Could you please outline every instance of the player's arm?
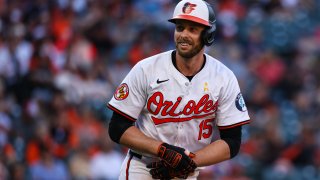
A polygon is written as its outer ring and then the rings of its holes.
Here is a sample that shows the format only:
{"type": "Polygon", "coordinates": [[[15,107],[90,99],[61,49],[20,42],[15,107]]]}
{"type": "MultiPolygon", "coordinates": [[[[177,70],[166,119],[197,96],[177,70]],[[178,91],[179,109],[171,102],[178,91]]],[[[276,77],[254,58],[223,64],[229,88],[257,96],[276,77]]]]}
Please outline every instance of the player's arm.
{"type": "MultiPolygon", "coordinates": [[[[183,148],[164,143],[148,137],[142,133],[139,129],[134,126],[132,121],[121,115],[115,112],[114,111],[109,127],[109,134],[112,140],[132,149],[139,151],[139,152],[151,154],[160,157],[167,165],[171,167],[175,171],[183,173],[181,174],[176,174],[180,177],[183,177],[188,174],[194,172],[197,166],[191,158],[194,153],[186,152],[183,148]]],[[[162,177],[162,175],[158,176],[159,175],[157,170],[154,169],[150,171],[152,177],[159,179],[158,177],[162,177]]],[[[151,167],[155,167],[152,164],[151,167]]]]}
{"type": "Polygon", "coordinates": [[[236,127],[235,127],[223,130],[220,130],[220,135],[221,139],[215,141],[204,148],[199,150],[200,151],[195,152],[196,156],[193,159],[198,166],[199,167],[212,165],[229,159],[232,158],[238,154],[240,148],[241,142],[241,132],[242,126],[238,126],[236,127]]]}
{"type": "Polygon", "coordinates": [[[145,153],[151,154],[156,156],[158,151],[158,147],[163,143],[147,136],[142,133],[139,129],[134,126],[134,122],[131,120],[114,111],[109,125],[109,135],[111,139],[115,142],[125,146],[129,148],[140,152],[145,153]]]}
{"type": "Polygon", "coordinates": [[[204,148],[196,152],[196,156],[194,159],[198,166],[206,166],[218,163],[231,158],[235,156],[238,152],[240,148],[241,142],[241,127],[242,125],[250,123],[249,117],[244,102],[237,79],[233,72],[231,70],[227,70],[224,74],[221,74],[222,81],[219,101],[219,105],[216,114],[216,118],[215,120],[220,131],[220,135],[221,139],[215,141],[204,148]]]}
{"type": "Polygon", "coordinates": [[[125,78],[120,86],[122,85],[126,87],[126,91],[122,92],[123,96],[121,100],[121,98],[116,99],[117,95],[117,91],[107,106],[113,111],[113,115],[110,122],[109,127],[109,134],[111,139],[115,142],[142,153],[146,153],[150,154],[155,155],[158,147],[161,143],[143,134],[139,129],[134,126],[134,122],[143,108],[145,104],[147,97],[146,91],[148,83],[146,74],[143,68],[141,63],[137,63],[131,70],[125,78]]]}
{"type": "Polygon", "coordinates": [[[145,135],[137,128],[133,124],[143,108],[147,99],[147,91],[149,82],[147,80],[147,76],[141,64],[137,63],[129,73],[117,89],[113,97],[110,101],[108,105],[109,108],[114,111],[109,127],[109,134],[112,140],[131,149],[135,150],[144,154],[148,154],[157,156],[171,166],[176,170],[185,172],[187,174],[194,171],[196,165],[193,160],[189,157],[189,153],[183,148],[175,146],[162,142],[156,140],[145,135]]]}

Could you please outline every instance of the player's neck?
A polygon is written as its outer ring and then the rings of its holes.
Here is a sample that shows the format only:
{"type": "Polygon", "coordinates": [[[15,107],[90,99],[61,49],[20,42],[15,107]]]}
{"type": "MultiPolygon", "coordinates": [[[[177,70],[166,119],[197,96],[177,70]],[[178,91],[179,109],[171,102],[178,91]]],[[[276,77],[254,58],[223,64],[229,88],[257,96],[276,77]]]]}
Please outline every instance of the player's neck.
{"type": "Polygon", "coordinates": [[[204,56],[203,52],[199,52],[199,53],[191,58],[187,58],[181,57],[177,52],[176,55],[176,67],[183,75],[188,76],[193,76],[199,72],[202,68],[204,63],[204,56]]]}

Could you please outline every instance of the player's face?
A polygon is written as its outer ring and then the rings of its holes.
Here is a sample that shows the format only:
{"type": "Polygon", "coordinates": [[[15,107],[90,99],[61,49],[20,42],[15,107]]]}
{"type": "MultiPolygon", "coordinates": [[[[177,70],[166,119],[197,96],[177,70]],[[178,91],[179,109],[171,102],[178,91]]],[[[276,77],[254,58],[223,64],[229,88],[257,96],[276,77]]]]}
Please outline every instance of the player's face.
{"type": "Polygon", "coordinates": [[[177,52],[179,55],[185,58],[190,58],[194,56],[200,52],[204,46],[203,42],[201,40],[201,34],[205,27],[196,23],[190,21],[182,20],[177,20],[176,22],[176,26],[174,36],[177,52]]]}

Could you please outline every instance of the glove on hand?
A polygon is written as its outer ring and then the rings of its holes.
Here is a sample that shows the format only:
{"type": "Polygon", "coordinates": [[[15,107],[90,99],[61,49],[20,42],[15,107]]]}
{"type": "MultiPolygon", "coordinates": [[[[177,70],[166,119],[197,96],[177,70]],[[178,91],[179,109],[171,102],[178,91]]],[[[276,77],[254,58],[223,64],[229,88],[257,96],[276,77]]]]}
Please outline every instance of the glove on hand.
{"type": "Polygon", "coordinates": [[[168,143],[164,143],[159,146],[158,151],[158,157],[160,157],[166,164],[172,168],[174,172],[177,172],[181,174],[189,174],[193,172],[196,168],[197,167],[195,163],[195,162],[190,158],[196,156],[192,153],[190,153],[183,148],[167,144],[168,143]]]}
{"type": "Polygon", "coordinates": [[[161,161],[155,162],[153,162],[147,165],[147,168],[151,168],[151,170],[149,171],[152,176],[152,178],[157,179],[163,180],[172,179],[176,177],[182,179],[186,179],[190,173],[184,174],[181,172],[176,172],[170,167],[171,166],[164,161],[162,159],[161,161]]]}

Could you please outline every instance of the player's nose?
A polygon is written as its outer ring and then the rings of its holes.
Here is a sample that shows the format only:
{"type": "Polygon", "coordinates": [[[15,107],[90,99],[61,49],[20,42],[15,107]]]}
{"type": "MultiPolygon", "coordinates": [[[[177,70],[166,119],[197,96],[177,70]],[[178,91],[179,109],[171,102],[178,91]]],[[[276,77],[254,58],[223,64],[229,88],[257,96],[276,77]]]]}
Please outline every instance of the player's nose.
{"type": "Polygon", "coordinates": [[[188,37],[190,33],[190,32],[186,27],[184,30],[180,32],[180,36],[183,37],[188,37]]]}
{"type": "Polygon", "coordinates": [[[189,32],[188,28],[184,28],[181,32],[181,36],[182,35],[186,36],[189,35],[190,31],[189,32]]]}

